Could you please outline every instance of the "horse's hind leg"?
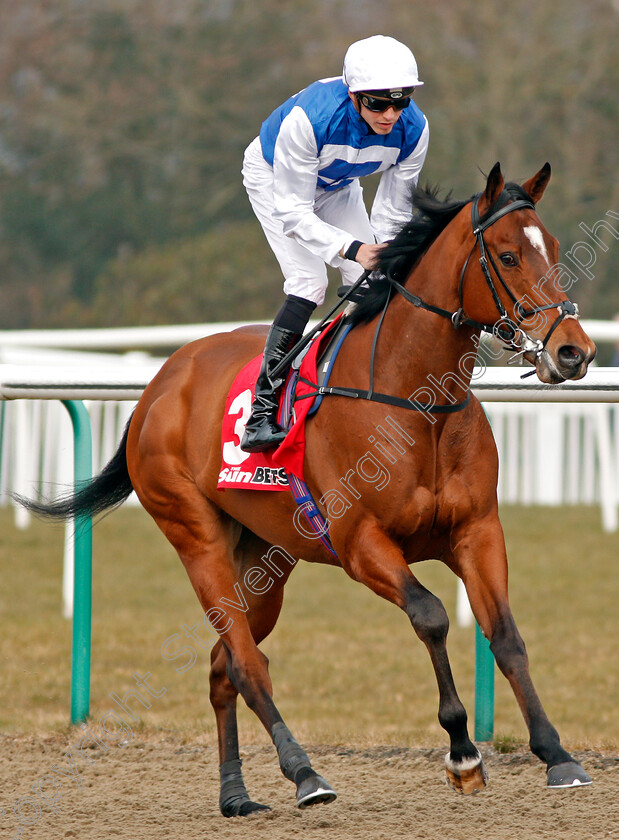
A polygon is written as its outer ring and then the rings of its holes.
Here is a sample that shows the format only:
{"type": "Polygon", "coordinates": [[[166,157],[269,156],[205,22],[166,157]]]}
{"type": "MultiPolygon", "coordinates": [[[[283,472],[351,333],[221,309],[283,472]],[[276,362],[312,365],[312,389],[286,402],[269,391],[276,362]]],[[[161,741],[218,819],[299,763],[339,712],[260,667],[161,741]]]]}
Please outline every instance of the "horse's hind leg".
{"type": "Polygon", "coordinates": [[[484,523],[475,523],[475,528],[458,534],[453,556],[456,570],[463,578],[474,615],[484,634],[488,639],[497,664],[510,683],[528,728],[532,752],[546,763],[548,788],[565,788],[591,784],[591,779],[583,769],[561,745],[559,735],[548,719],[531,679],[525,645],[518,631],[508,603],[507,580],[507,561],[503,532],[497,516],[492,514],[484,523]]]}
{"type": "Polygon", "coordinates": [[[218,734],[220,765],[220,792],[219,803],[221,812],[225,817],[246,816],[257,811],[270,810],[268,806],[252,801],[245,786],[242,774],[238,740],[237,719],[237,691],[227,676],[227,655],[225,646],[220,640],[213,649],[210,677],[210,700],[215,714],[218,734]]]}
{"type": "MultiPolygon", "coordinates": [[[[251,800],[243,782],[239,753],[236,714],[237,689],[232,675],[234,668],[234,652],[221,641],[217,654],[214,648],[211,675],[211,701],[216,714],[220,754],[220,807],[224,816],[246,815],[267,808],[251,800]]],[[[277,575],[267,576],[258,574],[255,570],[272,571],[274,566],[265,568],[263,561],[269,546],[245,531],[235,551],[236,567],[242,579],[250,571],[260,579],[260,587],[265,592],[245,591],[243,596],[248,608],[246,615],[253,639],[256,645],[269,635],[277,622],[283,601],[283,588],[293,567],[281,552],[274,552],[271,561],[278,571],[277,575]]],[[[269,697],[268,701],[277,720],[268,730],[278,751],[282,773],[297,785],[297,805],[302,808],[319,803],[332,802],[337,796],[329,784],[313,770],[308,757],[291,735],[269,697]]],[[[262,654],[264,664],[268,669],[268,659],[262,654]]]]}
{"type": "MultiPolygon", "coordinates": [[[[231,684],[261,721],[276,746],[282,771],[287,778],[297,785],[297,805],[302,808],[316,803],[333,801],[337,796],[329,784],[312,769],[308,756],[294,739],[282,719],[272,699],[272,687],[264,654],[257,647],[248,615],[254,602],[257,585],[255,576],[248,581],[246,570],[236,567],[234,557],[241,533],[240,526],[213,506],[190,481],[180,484],[177,473],[174,482],[165,485],[165,496],[152,496],[154,504],[149,505],[144,492],[140,496],[142,502],[179,554],[205,613],[219,633],[226,652],[226,675],[231,684]],[[177,495],[170,504],[169,487],[174,487],[177,495]]],[[[264,572],[259,585],[265,586],[265,578],[274,575],[272,565],[266,565],[261,557],[254,565],[264,572]]],[[[280,552],[279,565],[286,567],[285,552],[280,552]]],[[[228,703],[227,712],[221,711],[222,720],[233,712],[228,703]]],[[[232,779],[236,776],[235,767],[230,767],[232,779]]],[[[276,555],[271,555],[270,563],[276,562],[276,555]]],[[[259,612],[256,608],[254,621],[258,620],[259,612]]]]}
{"type": "MultiPolygon", "coordinates": [[[[268,806],[261,805],[251,800],[244,783],[239,752],[237,721],[237,702],[238,692],[228,677],[229,653],[220,640],[214,647],[211,655],[210,698],[216,718],[220,761],[220,810],[225,817],[246,816],[257,811],[269,810],[268,806]]],[[[276,586],[272,584],[265,593],[258,597],[252,594],[249,599],[247,616],[254,639],[257,645],[270,634],[276,623],[280,613],[283,600],[283,588],[292,567],[286,563],[287,569],[281,569],[283,576],[276,586]]],[[[234,553],[238,568],[248,569],[251,565],[247,561],[248,555],[257,562],[268,546],[245,532],[234,553]]]]}

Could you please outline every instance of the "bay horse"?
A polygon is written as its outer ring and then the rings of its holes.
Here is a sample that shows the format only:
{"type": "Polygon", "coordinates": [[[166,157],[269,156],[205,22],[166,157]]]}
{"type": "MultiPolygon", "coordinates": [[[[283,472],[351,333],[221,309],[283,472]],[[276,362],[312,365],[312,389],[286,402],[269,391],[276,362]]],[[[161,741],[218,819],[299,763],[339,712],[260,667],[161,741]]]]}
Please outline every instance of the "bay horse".
{"type": "Polygon", "coordinates": [[[92,482],[66,501],[29,506],[52,516],[101,512],[126,499],[132,489],[178,553],[204,611],[220,636],[211,653],[210,698],[216,718],[220,761],[220,810],[226,817],[249,814],[267,808],[250,798],[242,778],[235,709],[239,693],[275,743],[283,775],[296,785],[298,807],[334,800],[336,791],[314,769],[274,705],[267,659],[258,646],[273,630],[281,610],[285,584],[297,560],[341,566],[349,576],[402,609],[429,653],[439,688],[439,720],[450,740],[446,769],[448,783],[463,794],[477,791],[487,783],[482,758],[467,732],[467,715],[455,687],[446,648],[448,618],[442,603],[418,581],[410,566],[425,559],[440,559],[464,582],[475,618],[489,642],[497,664],[510,683],[529,731],[531,751],[546,764],[548,787],[576,787],[592,780],[561,745],[559,735],[548,719],[530,677],[527,654],[508,604],[506,548],[497,506],[498,456],[486,415],[469,387],[481,331],[489,331],[532,363],[541,382],[554,383],[584,377],[596,349],[579,324],[577,309],[554,281],[559,247],[535,212],[551,175],[548,163],[522,185],[505,182],[498,163],[488,175],[484,191],[468,201],[440,201],[432,190],[416,190],[417,213],[383,251],[366,293],[351,313],[354,323],[336,359],[330,380],[341,392],[327,396],[306,427],[305,479],[329,525],[334,554],[295,523],[295,504],[290,493],[217,488],[221,459],[221,429],[226,397],[239,370],[263,350],[266,327],[243,328],[190,343],[173,354],[143,392],[114,458],[92,482]],[[375,481],[362,483],[370,462],[382,464],[389,476],[388,493],[375,481]],[[399,434],[377,438],[387,418],[399,434]],[[394,398],[390,405],[372,398],[372,394],[394,398]],[[365,396],[351,400],[345,389],[365,396]]]}

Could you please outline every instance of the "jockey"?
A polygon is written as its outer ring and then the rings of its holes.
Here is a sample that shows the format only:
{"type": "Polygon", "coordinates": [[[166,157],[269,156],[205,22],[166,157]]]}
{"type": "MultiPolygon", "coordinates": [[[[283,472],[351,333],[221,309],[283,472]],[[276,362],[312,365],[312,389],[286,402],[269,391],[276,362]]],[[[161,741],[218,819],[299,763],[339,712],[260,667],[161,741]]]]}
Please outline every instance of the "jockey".
{"type": "Polygon", "coordinates": [[[278,446],[286,435],[276,422],[279,395],[288,371],[282,370],[274,377],[271,372],[301,337],[314,308],[323,302],[328,282],[325,262],[340,270],[344,285],[351,285],[373,264],[384,244],[411,215],[411,190],[416,184],[426,156],[429,133],[427,119],[411,99],[415,88],[423,84],[419,79],[416,60],[408,47],[392,38],[378,35],[353,43],[346,53],[342,76],[317,81],[279,106],[263,123],[259,135],[245,151],[242,173],[249,199],[282,270],[286,298],[269,331],[251,413],[240,448],[246,451],[261,451],[278,446]],[[375,172],[383,172],[369,218],[364,203],[359,178],[375,172]]]}

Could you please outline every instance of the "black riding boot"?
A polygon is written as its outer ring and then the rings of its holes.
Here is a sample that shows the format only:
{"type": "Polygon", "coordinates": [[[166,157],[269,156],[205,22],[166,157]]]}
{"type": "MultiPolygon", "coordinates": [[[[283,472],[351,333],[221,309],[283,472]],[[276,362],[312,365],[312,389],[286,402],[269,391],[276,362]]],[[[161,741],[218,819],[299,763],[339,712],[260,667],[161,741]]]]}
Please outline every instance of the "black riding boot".
{"type": "Polygon", "coordinates": [[[262,364],[255,387],[255,394],[251,412],[241,444],[241,449],[247,452],[258,452],[277,447],[283,440],[286,434],[278,424],[276,419],[279,403],[279,395],[286,379],[290,366],[278,372],[276,376],[271,373],[283,358],[295,345],[302,334],[274,325],[270,329],[266,342],[262,364]]]}
{"type": "Polygon", "coordinates": [[[284,439],[285,433],[277,423],[276,419],[280,393],[286,379],[290,366],[280,371],[275,377],[272,372],[283,358],[294,346],[301,337],[311,315],[316,306],[313,302],[295,295],[287,295],[285,302],[276,316],[266,341],[263,360],[257,381],[251,413],[241,444],[241,449],[248,452],[257,452],[277,447],[284,439]]]}

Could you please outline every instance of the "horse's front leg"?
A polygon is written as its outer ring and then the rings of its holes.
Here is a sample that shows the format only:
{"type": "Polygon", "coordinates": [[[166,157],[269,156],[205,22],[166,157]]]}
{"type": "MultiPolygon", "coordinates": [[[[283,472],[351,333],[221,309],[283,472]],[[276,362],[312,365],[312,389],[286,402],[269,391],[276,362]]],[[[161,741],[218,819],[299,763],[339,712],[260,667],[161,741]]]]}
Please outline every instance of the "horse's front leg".
{"type": "Polygon", "coordinates": [[[341,556],[346,558],[343,565],[350,576],[363,583],[379,595],[397,605],[406,612],[416,633],[428,650],[434,668],[439,690],[439,721],[450,737],[450,751],[446,758],[447,782],[460,793],[475,793],[485,786],[487,777],[480,753],[470,739],[467,728],[467,715],[455,687],[446,647],[446,640],[449,624],[448,616],[440,600],[425,588],[411,572],[400,549],[372,520],[367,519],[356,528],[353,542],[341,556]]]}
{"type": "Polygon", "coordinates": [[[531,679],[525,645],[519,633],[508,603],[506,548],[502,529],[497,514],[494,512],[483,520],[469,525],[455,535],[453,555],[454,569],[463,579],[474,615],[484,634],[489,641],[492,652],[499,667],[510,683],[528,728],[532,752],[547,764],[547,787],[560,788],[591,784],[591,779],[582,768],[561,745],[559,735],[547,716],[531,679]]]}

